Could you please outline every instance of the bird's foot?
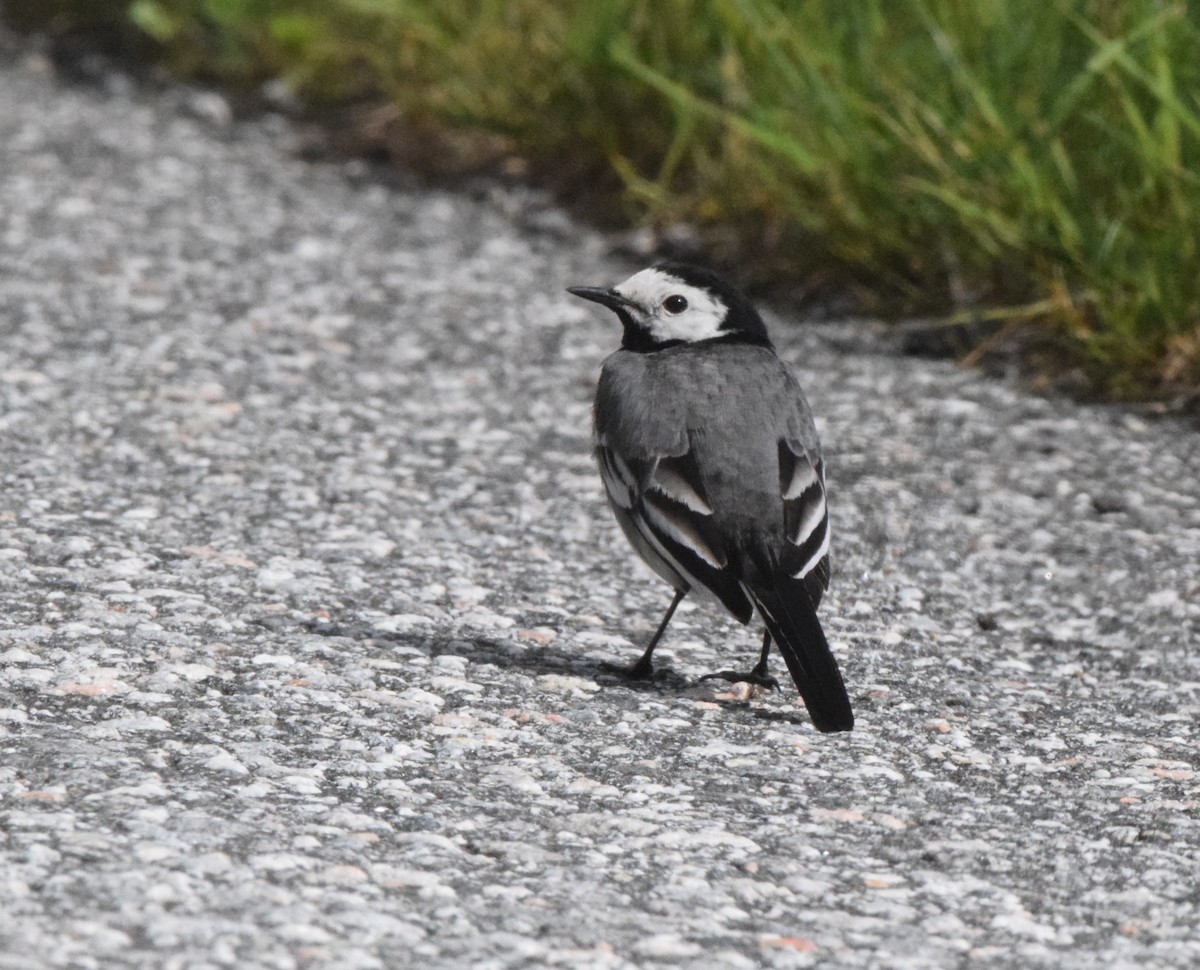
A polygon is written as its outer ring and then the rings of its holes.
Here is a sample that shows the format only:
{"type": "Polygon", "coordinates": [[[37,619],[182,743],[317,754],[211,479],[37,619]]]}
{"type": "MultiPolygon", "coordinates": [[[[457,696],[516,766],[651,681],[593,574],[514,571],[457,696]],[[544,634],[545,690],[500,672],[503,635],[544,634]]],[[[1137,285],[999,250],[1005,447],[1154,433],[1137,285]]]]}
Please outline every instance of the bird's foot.
{"type": "Polygon", "coordinates": [[[730,670],[711,673],[702,676],[700,680],[720,679],[735,683],[743,682],[760,687],[774,690],[779,689],[779,684],[776,678],[756,669],[746,672],[739,672],[730,670]]]}
{"type": "Polygon", "coordinates": [[[655,676],[653,664],[644,657],[635,663],[628,665],[605,662],[599,664],[600,670],[618,675],[627,680],[653,680],[655,676]]]}

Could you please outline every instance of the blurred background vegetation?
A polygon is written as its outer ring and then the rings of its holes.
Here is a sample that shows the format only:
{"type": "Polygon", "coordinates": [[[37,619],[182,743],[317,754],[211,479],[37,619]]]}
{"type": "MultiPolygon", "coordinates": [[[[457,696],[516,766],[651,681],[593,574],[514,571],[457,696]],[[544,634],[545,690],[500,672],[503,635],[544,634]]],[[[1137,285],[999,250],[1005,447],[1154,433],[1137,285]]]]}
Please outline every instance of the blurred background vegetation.
{"type": "Polygon", "coordinates": [[[976,356],[999,344],[1019,344],[1048,380],[1069,372],[1080,390],[1113,398],[1196,397],[1200,379],[1200,0],[543,0],[6,0],[9,22],[60,36],[101,34],[133,56],[161,61],[183,75],[250,88],[281,78],[310,105],[384,105],[405,132],[484,133],[525,158],[567,194],[610,185],[605,205],[628,223],[696,226],[715,259],[754,281],[789,277],[851,285],[879,311],[935,316],[981,341],[976,356]]]}

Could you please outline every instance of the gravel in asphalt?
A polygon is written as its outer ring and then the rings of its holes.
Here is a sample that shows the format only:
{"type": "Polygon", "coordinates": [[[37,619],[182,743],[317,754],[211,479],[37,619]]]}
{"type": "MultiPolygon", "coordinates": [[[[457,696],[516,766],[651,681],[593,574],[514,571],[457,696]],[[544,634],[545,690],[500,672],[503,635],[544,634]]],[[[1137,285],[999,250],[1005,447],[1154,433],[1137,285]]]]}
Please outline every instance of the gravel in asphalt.
{"type": "Polygon", "coordinates": [[[5,38],[0,55],[0,969],[40,968],[872,968],[1191,968],[1200,964],[1200,794],[1196,781],[1200,677],[1200,466],[1194,429],[1040,396],[952,365],[889,355],[862,321],[805,325],[770,315],[777,342],[806,385],[826,446],[834,535],[834,581],[821,613],[859,717],[852,735],[817,735],[791,688],[754,695],[699,675],[755,659],[757,635],[707,607],[684,605],[659,654],[670,670],[654,685],[626,685],[599,666],[635,658],[670,594],[632,555],[607,512],[589,452],[590,399],[601,359],[618,341],[615,324],[564,294],[565,285],[616,282],[634,268],[528,188],[432,189],[356,162],[299,160],[296,129],[278,117],[235,122],[213,93],[139,87],[113,72],[91,85],[68,85],[32,46],[5,38]]]}

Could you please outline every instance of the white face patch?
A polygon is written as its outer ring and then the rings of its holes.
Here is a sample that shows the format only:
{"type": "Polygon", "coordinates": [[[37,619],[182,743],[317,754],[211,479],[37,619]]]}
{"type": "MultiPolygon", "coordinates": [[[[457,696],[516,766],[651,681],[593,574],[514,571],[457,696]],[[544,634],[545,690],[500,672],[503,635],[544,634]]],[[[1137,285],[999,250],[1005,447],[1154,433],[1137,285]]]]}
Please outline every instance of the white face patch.
{"type": "Polygon", "coordinates": [[[727,316],[727,307],[722,301],[704,289],[689,285],[659,269],[649,268],[639,272],[614,288],[617,293],[631,301],[634,305],[626,309],[654,340],[663,342],[674,340],[693,342],[712,338],[721,334],[720,328],[727,316]]]}

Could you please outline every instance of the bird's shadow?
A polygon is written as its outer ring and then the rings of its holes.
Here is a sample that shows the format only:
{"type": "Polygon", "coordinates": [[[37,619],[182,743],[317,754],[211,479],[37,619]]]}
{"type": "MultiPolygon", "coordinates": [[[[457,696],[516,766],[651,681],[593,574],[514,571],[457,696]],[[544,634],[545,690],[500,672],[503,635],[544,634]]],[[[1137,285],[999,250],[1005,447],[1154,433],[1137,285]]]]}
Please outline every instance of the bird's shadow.
{"type": "Polygon", "coordinates": [[[619,686],[642,692],[656,692],[684,689],[695,685],[682,675],[669,668],[659,667],[650,678],[630,678],[603,662],[588,659],[550,645],[523,644],[518,649],[508,640],[417,632],[386,632],[365,623],[322,620],[284,621],[305,632],[333,638],[345,638],[357,641],[372,641],[381,645],[401,645],[433,658],[445,655],[459,656],[475,664],[490,664],[499,668],[523,670],[533,675],[564,674],[592,680],[602,686],[619,686]]]}
{"type": "MultiPolygon", "coordinates": [[[[272,625],[289,626],[320,636],[373,642],[382,645],[401,645],[432,658],[444,655],[458,656],[477,664],[490,664],[499,668],[523,670],[533,675],[564,674],[590,680],[604,688],[617,688],[638,693],[679,693],[697,688],[697,682],[668,667],[658,667],[650,678],[635,678],[624,675],[606,662],[591,660],[549,645],[529,644],[515,649],[510,641],[416,632],[386,632],[362,622],[347,622],[321,619],[299,620],[273,619],[272,625]]],[[[747,714],[756,719],[774,723],[802,725],[808,722],[806,717],[789,711],[760,708],[741,700],[718,701],[723,711],[747,714]]]]}

